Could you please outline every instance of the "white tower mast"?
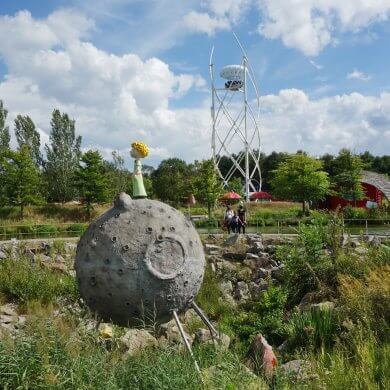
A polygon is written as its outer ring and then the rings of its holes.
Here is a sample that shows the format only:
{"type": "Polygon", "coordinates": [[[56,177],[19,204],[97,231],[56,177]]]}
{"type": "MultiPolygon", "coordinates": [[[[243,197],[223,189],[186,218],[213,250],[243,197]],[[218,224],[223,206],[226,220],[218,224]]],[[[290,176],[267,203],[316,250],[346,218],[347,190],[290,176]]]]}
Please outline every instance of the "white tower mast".
{"type": "Polygon", "coordinates": [[[249,201],[250,193],[261,189],[261,173],[259,164],[260,156],[260,135],[258,123],[259,111],[259,95],[253,71],[243,48],[236,35],[233,34],[242,53],[242,65],[226,65],[220,70],[220,75],[223,79],[227,80],[222,88],[216,87],[213,58],[214,48],[212,48],[209,62],[212,98],[211,112],[212,120],[212,155],[215,166],[226,187],[230,180],[238,176],[244,179],[245,200],[249,201]],[[226,172],[223,168],[221,163],[224,156],[229,158],[232,167],[226,172]],[[249,99],[248,94],[249,92],[253,97],[249,99]],[[242,99],[237,99],[242,93],[242,99]]]}

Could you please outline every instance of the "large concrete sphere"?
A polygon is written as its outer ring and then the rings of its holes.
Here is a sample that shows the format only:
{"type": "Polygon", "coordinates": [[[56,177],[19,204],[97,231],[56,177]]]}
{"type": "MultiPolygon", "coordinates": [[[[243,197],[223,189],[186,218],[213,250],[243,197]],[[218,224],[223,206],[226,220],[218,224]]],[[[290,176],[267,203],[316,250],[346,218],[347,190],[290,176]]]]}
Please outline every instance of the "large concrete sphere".
{"type": "Polygon", "coordinates": [[[161,202],[147,199],[132,200],[129,195],[123,193],[114,201],[114,206],[90,225],[78,243],[75,265],[80,294],[89,307],[103,319],[112,321],[120,325],[140,325],[143,321],[161,323],[170,319],[173,310],[182,311],[189,307],[200,288],[204,276],[205,259],[202,245],[198,234],[191,223],[177,210],[161,202]]]}

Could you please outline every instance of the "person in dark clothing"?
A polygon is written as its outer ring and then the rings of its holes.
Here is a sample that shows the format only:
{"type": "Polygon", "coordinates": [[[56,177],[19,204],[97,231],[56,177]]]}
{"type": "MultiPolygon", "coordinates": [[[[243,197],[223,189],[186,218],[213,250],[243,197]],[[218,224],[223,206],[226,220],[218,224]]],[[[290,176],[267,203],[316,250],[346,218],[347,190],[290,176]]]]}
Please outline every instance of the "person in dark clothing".
{"type": "Polygon", "coordinates": [[[242,205],[240,205],[238,211],[238,223],[237,230],[240,234],[242,229],[242,233],[245,234],[246,218],[246,214],[245,210],[242,205]]]}
{"type": "Polygon", "coordinates": [[[231,229],[233,233],[237,233],[239,228],[239,218],[236,212],[234,210],[234,214],[231,220],[230,225],[231,229]]]}

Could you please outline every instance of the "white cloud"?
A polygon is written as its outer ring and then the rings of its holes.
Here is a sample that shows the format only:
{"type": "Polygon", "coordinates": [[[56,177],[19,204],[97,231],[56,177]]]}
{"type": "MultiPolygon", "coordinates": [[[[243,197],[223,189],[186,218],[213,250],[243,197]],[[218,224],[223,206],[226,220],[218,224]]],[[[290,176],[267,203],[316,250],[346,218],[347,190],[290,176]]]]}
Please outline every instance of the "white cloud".
{"type": "Polygon", "coordinates": [[[210,36],[214,35],[219,30],[229,30],[231,27],[239,22],[242,15],[248,8],[252,0],[206,0],[201,2],[201,5],[205,12],[191,11],[186,14],[183,19],[183,24],[188,31],[193,32],[205,33],[210,36]]]}
{"type": "Polygon", "coordinates": [[[256,0],[263,15],[262,23],[259,27],[259,32],[267,38],[273,39],[280,38],[287,47],[295,48],[310,56],[315,56],[326,46],[335,41],[334,31],[349,31],[356,32],[372,23],[389,20],[390,11],[390,0],[384,0],[270,0],[256,0]]]}
{"type": "Polygon", "coordinates": [[[210,36],[214,35],[216,31],[221,30],[225,30],[230,28],[230,23],[228,19],[223,17],[222,18],[212,17],[207,13],[200,12],[192,11],[183,17],[183,23],[187,29],[192,32],[196,32],[205,33],[210,36]]]}
{"type": "MultiPolygon", "coordinates": [[[[6,45],[0,45],[0,54],[8,66],[8,73],[5,79],[0,85],[0,96],[4,101],[10,112],[10,121],[19,113],[31,115],[40,130],[48,135],[51,112],[55,107],[67,112],[76,119],[78,132],[83,135],[86,145],[100,145],[102,150],[120,148],[129,143],[132,139],[141,137],[162,155],[163,144],[174,135],[175,141],[171,145],[179,145],[181,141],[188,136],[181,111],[170,109],[170,100],[185,95],[192,88],[201,89],[205,87],[205,81],[200,75],[184,74],[174,74],[166,63],[156,58],[151,58],[144,61],[135,54],[126,54],[118,56],[96,48],[92,43],[83,41],[80,37],[88,35],[89,29],[94,27],[94,23],[74,11],[60,10],[43,20],[35,20],[28,11],[21,12],[12,17],[0,17],[0,32],[4,36],[6,31],[12,31],[6,45]],[[62,19],[56,24],[57,17],[62,19]]],[[[169,146],[168,151],[174,155],[177,151],[169,146]]],[[[182,155],[192,155],[186,151],[182,155]]]]}
{"type": "Polygon", "coordinates": [[[371,76],[366,74],[363,72],[359,71],[355,69],[353,71],[347,74],[347,79],[357,79],[363,81],[367,81],[371,79],[372,78],[371,76]]]}
{"type": "MultiPolygon", "coordinates": [[[[113,149],[126,150],[133,139],[142,139],[150,145],[152,152],[147,164],[154,164],[163,158],[176,155],[188,161],[210,157],[211,122],[208,98],[193,108],[172,109],[172,103],[192,89],[205,89],[205,80],[197,74],[174,74],[166,63],[157,58],[142,60],[139,56],[130,53],[119,56],[99,49],[81,37],[87,36],[94,23],[71,11],[65,19],[78,31],[69,32],[67,23],[54,28],[49,19],[36,20],[27,12],[18,13],[13,17],[0,17],[0,34],[8,34],[8,38],[0,47],[0,54],[8,66],[8,74],[0,84],[0,95],[9,111],[10,123],[18,113],[30,115],[37,125],[43,140],[47,142],[52,109],[58,108],[76,119],[77,132],[83,136],[83,147],[98,147],[107,157],[113,149]],[[78,22],[72,25],[72,14],[78,22]]],[[[388,153],[390,145],[390,94],[384,93],[379,96],[365,96],[356,93],[318,99],[309,98],[302,90],[290,89],[281,91],[276,95],[268,95],[261,98],[262,114],[260,124],[265,152],[280,150],[294,151],[301,147],[312,153],[336,152],[342,147],[355,148],[359,150],[368,149],[375,153],[388,153]]]]}

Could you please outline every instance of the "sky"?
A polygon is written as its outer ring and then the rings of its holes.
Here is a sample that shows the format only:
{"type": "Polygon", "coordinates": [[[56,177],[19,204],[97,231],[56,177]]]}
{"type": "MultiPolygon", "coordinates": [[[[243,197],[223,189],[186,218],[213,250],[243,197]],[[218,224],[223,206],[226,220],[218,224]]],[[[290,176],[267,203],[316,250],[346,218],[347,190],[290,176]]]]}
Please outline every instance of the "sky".
{"type": "Polygon", "coordinates": [[[19,114],[31,116],[40,133],[42,145],[49,140],[51,113],[56,107],[76,120],[76,131],[83,136],[83,149],[98,149],[106,159],[114,149],[127,156],[133,140],[142,140],[150,146],[151,154],[145,163],[156,166],[163,158],[178,157],[190,162],[211,157],[211,96],[208,64],[211,48],[215,48],[214,56],[216,69],[228,64],[241,62],[242,58],[233,36],[235,31],[245,49],[259,85],[261,149],[265,154],[274,150],[292,152],[302,149],[316,156],[326,153],[336,153],[344,146],[357,153],[368,150],[377,155],[390,154],[390,0],[88,0],[29,0],[0,0],[0,96],[9,112],[8,122],[12,130],[14,118],[19,114]]]}

